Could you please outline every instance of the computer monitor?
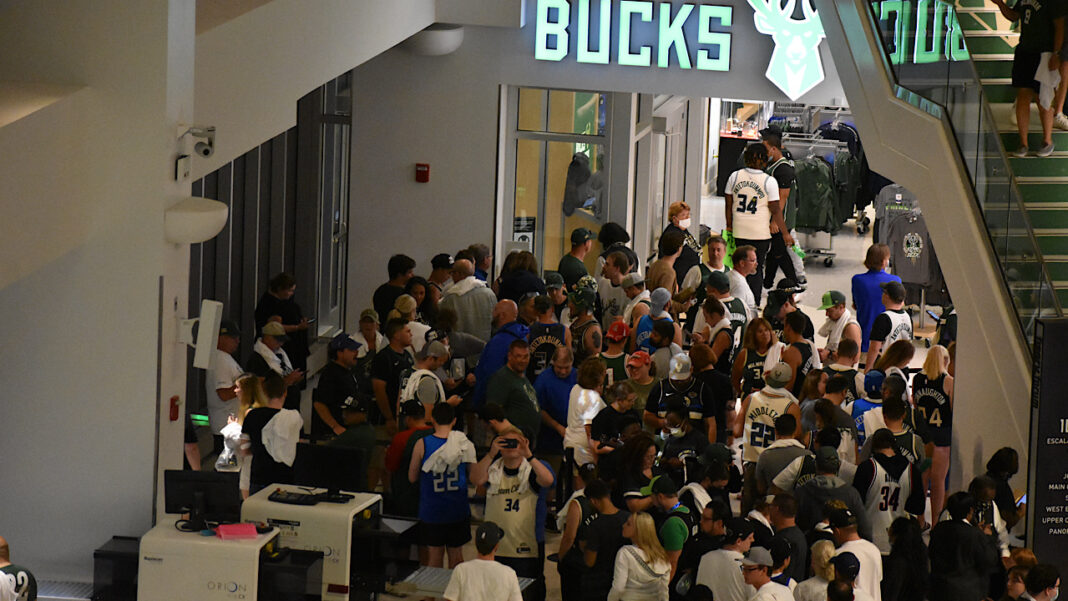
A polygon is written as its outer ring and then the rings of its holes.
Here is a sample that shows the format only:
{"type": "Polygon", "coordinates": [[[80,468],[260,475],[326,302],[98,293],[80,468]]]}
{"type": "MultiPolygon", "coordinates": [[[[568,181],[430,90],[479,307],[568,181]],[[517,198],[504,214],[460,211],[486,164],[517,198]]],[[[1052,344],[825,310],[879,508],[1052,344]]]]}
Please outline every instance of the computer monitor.
{"type": "Polygon", "coordinates": [[[242,500],[239,488],[240,473],[234,472],[221,472],[165,470],[165,512],[170,513],[189,513],[190,517],[179,528],[183,530],[194,531],[204,530],[208,522],[224,523],[240,521],[240,512],[242,500]]]}
{"type": "Polygon", "coordinates": [[[310,486],[328,489],[326,502],[336,498],[338,502],[346,501],[338,495],[342,490],[362,492],[367,490],[367,478],[364,453],[360,449],[303,443],[299,443],[293,467],[294,484],[301,486],[310,486]]]}

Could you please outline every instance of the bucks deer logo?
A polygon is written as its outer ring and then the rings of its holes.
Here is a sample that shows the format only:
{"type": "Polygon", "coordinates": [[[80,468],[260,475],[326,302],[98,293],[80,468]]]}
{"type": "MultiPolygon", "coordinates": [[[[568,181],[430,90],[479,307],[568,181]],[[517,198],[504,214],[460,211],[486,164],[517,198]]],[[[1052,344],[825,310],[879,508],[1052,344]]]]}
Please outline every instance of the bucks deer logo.
{"type": "Polygon", "coordinates": [[[779,0],[747,0],[755,10],[754,18],[756,29],[761,33],[772,36],[775,47],[765,76],[791,99],[795,100],[824,80],[824,71],[818,49],[819,44],[825,36],[819,15],[808,0],[788,0],[784,8],[779,0]],[[802,3],[803,19],[799,20],[792,18],[797,1],[802,3]]]}

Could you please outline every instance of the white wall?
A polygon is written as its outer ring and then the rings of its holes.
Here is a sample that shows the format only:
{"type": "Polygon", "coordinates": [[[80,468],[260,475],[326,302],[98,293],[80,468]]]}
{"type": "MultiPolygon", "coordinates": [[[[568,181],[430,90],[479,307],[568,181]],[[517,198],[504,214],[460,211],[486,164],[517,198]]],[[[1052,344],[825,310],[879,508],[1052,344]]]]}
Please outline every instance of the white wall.
{"type": "MultiPolygon", "coordinates": [[[[0,70],[8,79],[87,87],[72,95],[0,130],[0,203],[6,214],[0,225],[4,261],[25,265],[15,277],[0,283],[0,314],[5,315],[0,381],[4,382],[4,398],[0,406],[0,453],[6,485],[0,488],[0,532],[10,541],[13,560],[31,566],[39,578],[91,579],[92,550],[116,534],[140,535],[151,525],[157,396],[158,287],[162,275],[175,290],[185,290],[189,255],[162,242],[163,210],[184,192],[168,178],[174,146],[173,123],[191,116],[191,62],[180,57],[192,51],[192,0],[101,0],[90,4],[46,0],[19,3],[0,14],[0,70]]],[[[184,352],[165,344],[162,353],[162,397],[184,392],[184,352]]],[[[180,428],[166,427],[160,434],[174,448],[165,461],[180,461],[180,428]]],[[[174,321],[174,303],[165,302],[164,325],[174,321]]]]}
{"type": "Polygon", "coordinates": [[[393,0],[372,2],[345,0],[274,0],[196,37],[196,122],[217,127],[216,152],[212,158],[194,160],[193,179],[215,170],[236,157],[295,124],[297,100],[321,85],[396,44],[435,21],[435,0],[393,0]]]}

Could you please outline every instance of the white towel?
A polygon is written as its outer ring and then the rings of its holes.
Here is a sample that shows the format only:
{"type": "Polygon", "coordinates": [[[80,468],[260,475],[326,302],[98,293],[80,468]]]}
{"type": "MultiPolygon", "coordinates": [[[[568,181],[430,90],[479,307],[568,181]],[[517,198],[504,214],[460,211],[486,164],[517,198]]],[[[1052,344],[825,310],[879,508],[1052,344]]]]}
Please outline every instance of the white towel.
{"type": "Polygon", "coordinates": [[[268,347],[260,339],[256,341],[252,350],[263,358],[271,370],[283,376],[287,375],[293,371],[292,365],[285,351],[279,348],[277,352],[273,351],[268,347]]]}
{"type": "Polygon", "coordinates": [[[443,295],[453,295],[462,296],[473,289],[486,286],[486,283],[472,276],[470,276],[460,281],[455,283],[445,291],[444,290],[443,295]]]}
{"type": "Polygon", "coordinates": [[[843,313],[837,321],[828,318],[820,328],[818,334],[827,339],[827,349],[831,351],[836,351],[845,327],[851,323],[858,323],[850,310],[846,308],[843,313]]]}
{"type": "Polygon", "coordinates": [[[563,506],[563,508],[557,515],[557,527],[560,532],[564,531],[571,501],[584,496],[584,488],[575,491],[563,506]]]}
{"type": "Polygon", "coordinates": [[[1060,82],[1061,78],[1059,70],[1051,70],[1047,67],[1053,52],[1042,52],[1040,60],[1034,78],[1040,85],[1038,102],[1040,107],[1047,110],[1051,107],[1055,94],[1060,82]]]}
{"type": "Polygon", "coordinates": [[[701,484],[694,482],[692,482],[682,487],[678,492],[679,497],[686,491],[690,491],[697,506],[698,513],[702,512],[706,506],[710,503],[711,498],[706,489],[701,484]]]}
{"type": "Polygon", "coordinates": [[[290,409],[281,409],[264,427],[262,433],[262,441],[268,452],[274,460],[292,467],[295,458],[296,448],[303,422],[301,415],[298,411],[290,409]]]}
{"type": "MultiPolygon", "coordinates": [[[[504,477],[504,467],[502,459],[498,459],[492,463],[488,471],[488,476],[487,491],[491,492],[499,489],[501,481],[504,477]]],[[[523,461],[519,468],[519,483],[517,493],[521,494],[529,490],[529,480],[532,467],[529,461],[523,461]]]]}
{"type": "Polygon", "coordinates": [[[781,354],[786,347],[784,343],[778,342],[770,348],[765,358],[765,362],[763,368],[763,372],[766,373],[770,371],[774,366],[781,362],[781,354]]]}
{"type": "Polygon", "coordinates": [[[422,467],[423,472],[439,474],[455,472],[461,463],[475,463],[477,460],[475,448],[463,432],[451,431],[448,436],[445,443],[427,458],[422,467]]]}

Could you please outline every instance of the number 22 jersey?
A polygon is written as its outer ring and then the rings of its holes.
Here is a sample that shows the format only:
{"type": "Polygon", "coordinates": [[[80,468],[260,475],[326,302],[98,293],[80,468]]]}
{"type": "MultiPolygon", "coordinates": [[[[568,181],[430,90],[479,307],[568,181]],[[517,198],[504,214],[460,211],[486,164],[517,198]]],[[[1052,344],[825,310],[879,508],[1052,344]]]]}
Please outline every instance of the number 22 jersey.
{"type": "MultiPolygon", "coordinates": [[[[456,470],[439,473],[420,471],[420,489],[419,518],[422,522],[437,524],[448,524],[466,520],[471,512],[468,497],[468,467],[466,463],[460,463],[456,470]]],[[[423,464],[448,441],[432,434],[421,439],[424,445],[423,464]]]]}
{"type": "Polygon", "coordinates": [[[776,440],[774,420],[786,413],[791,404],[797,404],[796,398],[786,390],[767,387],[750,395],[744,423],[744,437],[742,457],[743,462],[756,462],[759,458],[760,454],[776,440]]]}
{"type": "Polygon", "coordinates": [[[779,188],[775,178],[758,169],[745,168],[734,172],[728,178],[725,193],[732,196],[732,203],[729,209],[732,215],[732,232],[735,238],[747,240],[765,240],[771,237],[770,227],[771,213],[768,203],[772,201],[779,201],[779,188]]]}

